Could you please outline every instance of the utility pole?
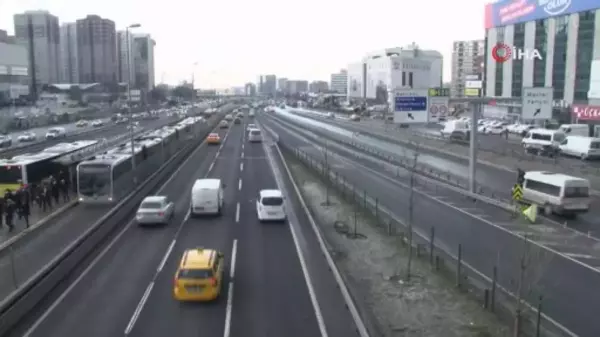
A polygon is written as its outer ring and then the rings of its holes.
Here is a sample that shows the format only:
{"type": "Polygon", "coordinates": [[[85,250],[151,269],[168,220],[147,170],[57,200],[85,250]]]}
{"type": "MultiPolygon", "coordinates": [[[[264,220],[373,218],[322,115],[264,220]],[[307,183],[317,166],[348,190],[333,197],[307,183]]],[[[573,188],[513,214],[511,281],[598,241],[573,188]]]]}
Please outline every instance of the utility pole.
{"type": "Polygon", "coordinates": [[[415,173],[418,161],[419,151],[418,146],[413,153],[413,161],[410,174],[410,185],[409,204],[409,208],[408,231],[409,229],[408,238],[408,245],[409,253],[407,265],[406,278],[406,282],[410,281],[411,275],[412,264],[413,254],[413,229],[414,207],[414,199],[415,177],[415,173]]]}
{"type": "Polygon", "coordinates": [[[130,138],[131,156],[132,176],[134,185],[137,185],[136,163],[135,156],[134,134],[133,113],[131,105],[131,83],[133,80],[131,75],[132,69],[132,65],[130,57],[131,53],[131,44],[130,29],[141,27],[141,24],[132,24],[126,27],[127,59],[128,80],[127,87],[127,98],[128,108],[130,113],[129,118],[130,138]]]}
{"type": "MultiPolygon", "coordinates": [[[[324,151],[325,151],[324,155],[325,165],[325,169],[326,179],[329,180],[329,173],[328,152],[328,141],[329,140],[325,139],[325,146],[324,151]]],[[[325,206],[330,206],[330,189],[329,182],[327,182],[326,185],[326,197],[325,206]]]]}
{"type": "Polygon", "coordinates": [[[471,118],[469,134],[470,138],[469,175],[469,191],[472,193],[476,193],[476,177],[477,155],[477,148],[478,144],[477,137],[477,131],[479,112],[481,105],[480,103],[471,103],[471,118]]]}

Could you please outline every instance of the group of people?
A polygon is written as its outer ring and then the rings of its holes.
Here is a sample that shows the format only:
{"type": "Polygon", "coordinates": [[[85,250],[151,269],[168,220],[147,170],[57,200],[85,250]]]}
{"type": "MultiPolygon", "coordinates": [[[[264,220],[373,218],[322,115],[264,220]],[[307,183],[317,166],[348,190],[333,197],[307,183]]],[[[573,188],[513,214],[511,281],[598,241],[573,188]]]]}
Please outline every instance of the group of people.
{"type": "Polygon", "coordinates": [[[15,191],[6,190],[3,198],[0,198],[0,228],[4,223],[8,228],[9,233],[13,231],[15,227],[15,216],[20,220],[24,220],[27,229],[30,225],[29,218],[31,214],[32,205],[37,205],[38,209],[44,212],[53,210],[53,206],[59,205],[61,201],[66,203],[70,200],[69,191],[69,180],[61,173],[58,178],[50,176],[39,183],[33,183],[30,185],[25,185],[21,183],[21,188],[15,191]]]}

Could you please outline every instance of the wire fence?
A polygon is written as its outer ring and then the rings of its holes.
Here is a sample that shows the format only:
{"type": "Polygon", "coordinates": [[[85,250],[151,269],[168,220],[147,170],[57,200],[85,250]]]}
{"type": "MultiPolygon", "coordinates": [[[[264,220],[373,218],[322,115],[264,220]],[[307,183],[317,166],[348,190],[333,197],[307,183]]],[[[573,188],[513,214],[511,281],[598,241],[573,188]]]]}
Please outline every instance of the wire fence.
{"type": "MultiPolygon", "coordinates": [[[[465,262],[464,249],[465,245],[461,243],[454,247],[448,247],[436,237],[436,226],[431,227],[428,231],[410,226],[396,214],[380,204],[380,200],[376,192],[366,190],[352,184],[349,179],[332,168],[326,160],[286,144],[284,140],[278,139],[278,145],[286,157],[297,160],[320,178],[323,183],[332,188],[345,200],[356,205],[359,212],[372,218],[377,226],[389,235],[401,236],[405,248],[411,247],[410,251],[417,258],[427,261],[433,270],[437,271],[454,280],[456,287],[475,296],[484,308],[499,315],[502,319],[512,322],[514,331],[513,336],[568,336],[573,337],[573,335],[557,326],[543,314],[543,296],[538,295],[533,302],[530,295],[516,295],[499,284],[499,270],[496,265],[490,266],[491,273],[489,277],[483,272],[477,270],[465,262]],[[526,296],[532,304],[525,302],[526,296]]],[[[358,235],[355,225],[351,231],[350,235],[358,235]]],[[[519,269],[524,273],[523,262],[519,269]]]]}

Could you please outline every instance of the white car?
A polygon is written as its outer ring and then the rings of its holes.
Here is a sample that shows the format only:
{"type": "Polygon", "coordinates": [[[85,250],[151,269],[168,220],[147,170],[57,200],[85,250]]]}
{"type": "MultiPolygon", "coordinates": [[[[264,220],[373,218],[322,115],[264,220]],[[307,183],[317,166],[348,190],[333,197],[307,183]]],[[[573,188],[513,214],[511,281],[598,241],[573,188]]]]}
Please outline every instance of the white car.
{"type": "Polygon", "coordinates": [[[272,189],[265,189],[260,191],[256,203],[257,217],[260,222],[273,221],[285,221],[287,217],[285,212],[284,197],[280,190],[272,189]]]}
{"type": "Polygon", "coordinates": [[[104,125],[104,122],[100,120],[97,120],[93,121],[91,125],[94,127],[99,127],[104,125]]]}
{"type": "Polygon", "coordinates": [[[5,147],[10,147],[12,144],[12,139],[10,136],[4,135],[0,135],[0,148],[5,147]]]}
{"type": "Polygon", "coordinates": [[[485,134],[500,135],[504,134],[508,132],[504,126],[500,125],[488,125],[487,127],[486,125],[484,132],[485,134]]]}
{"type": "Polygon", "coordinates": [[[259,128],[255,125],[257,124],[248,124],[246,130],[249,131],[254,129],[258,129],[259,128]]]}
{"type": "Polygon", "coordinates": [[[174,216],[174,203],[169,201],[166,196],[147,196],[142,202],[136,213],[136,222],[140,225],[162,224],[165,225],[169,223],[174,216]]]}
{"type": "Polygon", "coordinates": [[[84,120],[81,120],[77,122],[76,125],[78,127],[86,127],[88,124],[88,122],[84,120]]]}
{"type": "Polygon", "coordinates": [[[18,141],[21,142],[28,142],[35,141],[37,137],[35,133],[31,132],[26,132],[18,136],[18,141]]]}

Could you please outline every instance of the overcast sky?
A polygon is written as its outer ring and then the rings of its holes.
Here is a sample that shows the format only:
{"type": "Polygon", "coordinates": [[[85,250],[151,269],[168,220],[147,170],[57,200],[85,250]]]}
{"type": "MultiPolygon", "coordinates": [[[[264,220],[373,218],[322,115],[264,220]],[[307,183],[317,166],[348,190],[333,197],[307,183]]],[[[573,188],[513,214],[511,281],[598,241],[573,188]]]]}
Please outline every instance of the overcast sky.
{"type": "Polygon", "coordinates": [[[415,42],[423,49],[436,49],[444,54],[444,80],[449,81],[452,44],[454,40],[482,39],[484,35],[483,22],[485,0],[468,0],[452,1],[434,0],[404,1],[384,0],[352,1],[330,0],[279,1],[271,0],[224,0],[220,1],[192,0],[147,1],[135,0],[107,0],[93,1],[71,0],[0,0],[0,28],[14,32],[13,14],[27,10],[44,9],[59,17],[60,22],[71,22],[90,14],[96,14],[115,21],[118,30],[134,22],[142,25],[137,31],[151,34],[156,41],[155,57],[157,83],[162,81],[173,84],[190,79],[193,71],[196,78],[196,87],[220,87],[240,86],[249,81],[256,82],[258,74],[272,74],[293,79],[320,80],[329,81],[329,75],[350,63],[359,61],[365,53],[388,47],[402,46],[415,42]]]}

